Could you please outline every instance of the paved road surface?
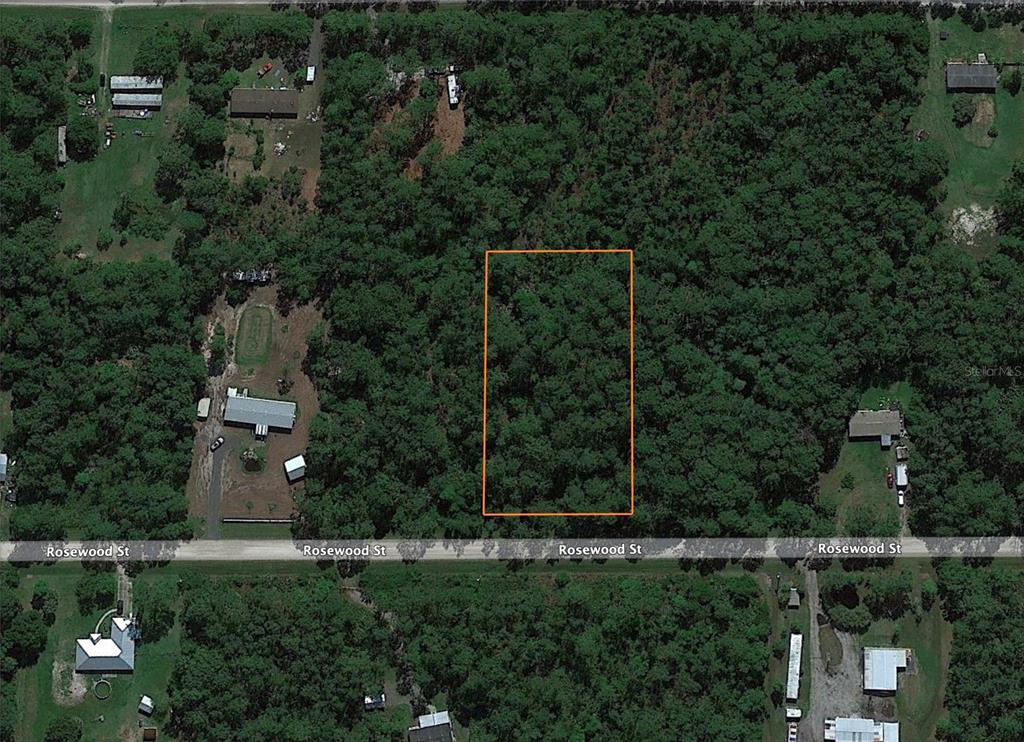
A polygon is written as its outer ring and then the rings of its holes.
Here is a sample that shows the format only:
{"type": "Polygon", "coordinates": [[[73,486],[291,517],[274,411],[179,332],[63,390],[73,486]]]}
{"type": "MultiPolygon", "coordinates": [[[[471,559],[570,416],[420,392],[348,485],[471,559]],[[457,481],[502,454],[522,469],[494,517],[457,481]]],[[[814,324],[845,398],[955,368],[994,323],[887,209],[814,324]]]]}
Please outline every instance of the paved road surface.
{"type": "MultiPolygon", "coordinates": [[[[271,561],[359,560],[382,561],[452,561],[577,559],[583,561],[734,559],[821,558],[823,544],[836,549],[856,548],[861,558],[883,558],[978,557],[1022,559],[1021,537],[985,539],[922,539],[918,538],[854,539],[621,539],[587,540],[558,539],[408,540],[388,539],[363,541],[219,540],[208,538],[188,542],[152,541],[76,542],[0,542],[0,560],[21,561],[78,560],[102,560],[271,561]],[[873,549],[868,552],[861,551],[865,544],[873,549]],[[120,550],[119,554],[107,553],[110,549],[120,550]],[[899,546],[898,556],[890,547],[899,546]]],[[[851,555],[849,550],[829,556],[851,555]]]]}
{"type": "MultiPolygon", "coordinates": [[[[52,6],[106,8],[126,8],[199,6],[213,6],[217,5],[230,6],[249,5],[268,6],[272,4],[266,0],[0,0],[0,5],[23,6],[52,6]]],[[[951,6],[966,4],[978,7],[997,7],[1014,5],[1020,0],[887,0],[883,3],[878,0],[861,0],[863,5],[900,4],[920,6],[951,6]]],[[[705,4],[712,2],[722,5],[752,5],[756,6],[795,5],[802,7],[817,5],[835,5],[837,0],[692,0],[693,4],[705,4]]],[[[432,0],[436,5],[457,6],[466,4],[466,0],[432,0]]],[[[845,5],[859,0],[846,0],[845,5]]],[[[366,5],[371,4],[370,0],[366,0],[366,5]]]]}

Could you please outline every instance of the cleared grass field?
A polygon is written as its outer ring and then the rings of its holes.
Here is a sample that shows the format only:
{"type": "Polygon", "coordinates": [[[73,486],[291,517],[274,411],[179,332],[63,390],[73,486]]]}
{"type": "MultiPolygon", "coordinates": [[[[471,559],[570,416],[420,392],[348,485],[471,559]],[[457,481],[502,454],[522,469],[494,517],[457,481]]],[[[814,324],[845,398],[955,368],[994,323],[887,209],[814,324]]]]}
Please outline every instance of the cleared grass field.
{"type": "MultiPolygon", "coordinates": [[[[948,19],[929,19],[930,47],[928,76],[924,83],[925,97],[910,123],[913,132],[924,128],[931,139],[941,144],[949,158],[949,174],[946,180],[947,197],[942,206],[943,215],[948,218],[957,210],[975,206],[982,210],[991,209],[1003,181],[1009,173],[1014,160],[1024,156],[1024,90],[1012,97],[1000,84],[995,95],[977,94],[972,96],[980,105],[991,108],[992,118],[977,116],[975,122],[959,129],[953,122],[952,103],[954,96],[945,91],[945,62],[951,59],[974,60],[979,53],[985,53],[990,61],[997,63],[1009,62],[1024,63],[1024,35],[1018,26],[1006,25],[976,33],[955,15],[948,19]],[[988,128],[994,124],[999,136],[988,137],[988,128]],[[949,33],[948,39],[942,41],[938,36],[943,30],[949,33]]],[[[995,239],[991,234],[982,234],[969,251],[977,257],[984,257],[994,247],[995,239]]],[[[1013,67],[1004,67],[1004,75],[1013,67]]]]}
{"type": "Polygon", "coordinates": [[[265,364],[269,359],[273,336],[273,315],[271,309],[265,306],[251,306],[246,309],[239,321],[238,331],[235,340],[235,355],[236,363],[241,367],[265,364]]]}
{"type": "MultiPolygon", "coordinates": [[[[84,616],[79,613],[74,594],[75,585],[86,572],[80,565],[65,564],[57,567],[31,567],[20,585],[24,603],[28,603],[34,585],[41,579],[57,592],[59,601],[56,619],[50,629],[45,650],[34,665],[18,673],[16,678],[19,709],[16,739],[43,740],[47,726],[52,719],[63,716],[76,716],[83,722],[83,742],[105,742],[116,739],[134,739],[138,732],[138,700],[144,693],[154,699],[157,710],[146,726],[162,727],[168,716],[167,687],[174,662],[177,656],[180,632],[177,626],[156,643],[139,645],[136,654],[136,671],[129,675],[104,676],[111,684],[111,696],[105,700],[97,699],[92,687],[99,676],[83,675],[86,695],[72,699],[66,691],[70,688],[75,658],[75,639],[86,635],[93,630],[103,610],[84,616]]],[[[151,570],[137,578],[135,585],[158,580],[177,583],[177,574],[151,570]]],[[[104,623],[103,632],[109,632],[109,621],[104,623]]]]}

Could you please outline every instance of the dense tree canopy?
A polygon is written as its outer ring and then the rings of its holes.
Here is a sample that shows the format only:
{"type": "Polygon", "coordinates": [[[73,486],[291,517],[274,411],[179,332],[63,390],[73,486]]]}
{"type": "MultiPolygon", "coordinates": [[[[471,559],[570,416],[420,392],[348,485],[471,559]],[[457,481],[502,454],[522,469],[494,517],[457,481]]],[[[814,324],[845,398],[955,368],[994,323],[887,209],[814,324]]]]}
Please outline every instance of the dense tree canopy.
{"type": "Polygon", "coordinates": [[[953,639],[945,697],[950,717],[940,720],[937,733],[941,740],[986,740],[992,742],[1017,742],[1024,727],[1024,645],[1024,574],[1018,569],[995,567],[979,568],[955,559],[939,566],[939,587],[944,615],[953,625],[953,639]]]}
{"type": "MultiPolygon", "coordinates": [[[[282,281],[299,298],[322,295],[332,332],[312,344],[312,364],[326,415],[315,425],[307,499],[300,504],[306,530],[323,534],[423,533],[478,534],[479,520],[483,248],[631,247],[637,252],[637,515],[627,523],[531,522],[530,528],[589,532],[612,529],[715,535],[815,528],[814,480],[837,454],[846,419],[866,381],[902,374],[899,270],[934,244],[939,227],[931,214],[945,166],[939,151],[904,132],[926,64],[927,33],[910,14],[642,15],[600,11],[587,13],[383,14],[374,23],[339,12],[324,18],[328,67],[319,218],[301,240],[283,243],[282,281]],[[374,115],[396,100],[388,72],[449,63],[463,65],[467,133],[460,151],[447,157],[431,145],[418,152],[402,118],[382,125],[374,115]],[[424,175],[411,181],[403,171],[417,156],[424,175]]],[[[582,407],[559,422],[585,447],[593,423],[582,407]]],[[[526,350],[520,360],[559,353],[553,342],[526,350]]],[[[585,365],[585,348],[568,346],[568,362],[585,365]]],[[[521,532],[525,525],[504,521],[484,527],[521,532]]]]}
{"type": "Polygon", "coordinates": [[[536,576],[490,575],[478,578],[366,573],[361,580],[380,610],[394,612],[398,643],[427,699],[444,692],[450,710],[475,740],[607,740],[748,739],[760,736],[767,705],[763,685],[768,666],[770,625],[764,596],[751,577],[705,578],[559,577],[552,583],[536,576]]]}
{"type": "Polygon", "coordinates": [[[372,613],[344,598],[333,579],[290,579],[282,576],[260,582],[233,585],[196,576],[184,581],[181,650],[169,687],[173,730],[182,740],[275,739],[303,742],[318,740],[365,742],[388,739],[402,728],[394,710],[378,714],[364,714],[363,695],[382,686],[386,664],[386,634],[374,623],[372,613]]]}

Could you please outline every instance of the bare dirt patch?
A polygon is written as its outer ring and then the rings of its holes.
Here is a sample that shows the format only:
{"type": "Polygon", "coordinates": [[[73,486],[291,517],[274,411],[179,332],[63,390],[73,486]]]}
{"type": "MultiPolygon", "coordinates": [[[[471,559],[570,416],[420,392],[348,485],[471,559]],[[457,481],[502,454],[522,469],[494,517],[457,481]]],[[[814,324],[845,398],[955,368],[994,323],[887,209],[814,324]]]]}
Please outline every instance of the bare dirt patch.
{"type": "Polygon", "coordinates": [[[986,148],[991,146],[994,140],[988,133],[995,119],[995,102],[993,98],[986,95],[978,100],[974,116],[971,122],[964,130],[965,137],[972,143],[980,147],[986,148]]]}
{"type": "Polygon", "coordinates": [[[56,704],[62,707],[69,707],[81,703],[87,692],[82,676],[75,673],[73,663],[67,660],[54,660],[52,672],[52,694],[56,704]]]}
{"type": "Polygon", "coordinates": [[[435,117],[434,130],[434,137],[441,141],[443,155],[449,155],[453,154],[461,148],[465,135],[465,98],[461,100],[457,108],[453,109],[449,107],[445,80],[442,76],[438,84],[438,98],[435,117]]]}
{"type": "MultiPolygon", "coordinates": [[[[270,355],[266,363],[242,367],[232,363],[224,373],[224,386],[248,388],[250,396],[288,399],[297,403],[298,412],[292,433],[270,433],[265,444],[266,467],[261,472],[245,472],[239,454],[254,443],[250,430],[238,428],[226,428],[223,432],[230,445],[224,465],[221,517],[286,518],[293,515],[293,488],[301,488],[303,484],[289,485],[283,473],[283,461],[304,452],[308,442],[311,421],[320,408],[313,382],[302,372],[307,350],[305,337],[322,319],[321,312],[310,304],[295,308],[283,316],[278,309],[276,287],[259,287],[245,304],[270,306],[273,316],[273,324],[270,355]],[[279,391],[278,380],[286,376],[292,380],[292,387],[284,392],[279,391]]],[[[237,318],[234,324],[225,324],[230,334],[237,335],[237,318]]],[[[218,416],[222,411],[222,405],[214,408],[218,416]]]]}

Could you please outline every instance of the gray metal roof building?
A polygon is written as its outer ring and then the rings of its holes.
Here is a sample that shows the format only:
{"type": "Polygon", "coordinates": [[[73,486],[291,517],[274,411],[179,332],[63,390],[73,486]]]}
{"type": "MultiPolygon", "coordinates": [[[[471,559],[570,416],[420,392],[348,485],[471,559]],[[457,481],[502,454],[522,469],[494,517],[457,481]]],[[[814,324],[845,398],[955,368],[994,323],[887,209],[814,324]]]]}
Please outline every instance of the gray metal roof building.
{"type": "Polygon", "coordinates": [[[232,116],[249,117],[279,117],[296,118],[298,114],[298,107],[299,95],[297,90],[288,89],[236,88],[231,91],[230,111],[232,116]]]}
{"type": "Polygon", "coordinates": [[[863,651],[864,671],[864,691],[873,691],[894,692],[897,688],[897,677],[899,669],[906,669],[907,665],[908,650],[904,648],[887,648],[865,647],[863,651]]]}
{"type": "Polygon", "coordinates": [[[112,95],[112,105],[116,108],[147,109],[159,109],[162,104],[162,95],[158,94],[142,93],[116,93],[112,95]]]}
{"type": "Polygon", "coordinates": [[[110,90],[113,92],[160,92],[163,88],[163,80],[161,76],[121,75],[112,75],[109,80],[110,90]]]}
{"type": "Polygon", "coordinates": [[[231,424],[270,428],[290,431],[294,425],[296,406],[294,402],[256,398],[252,397],[229,396],[225,405],[224,420],[225,424],[231,424]]]}
{"type": "Polygon", "coordinates": [[[895,410],[859,410],[851,418],[849,422],[849,437],[853,439],[860,438],[880,438],[884,436],[900,436],[902,431],[902,418],[900,412],[895,410]]]}
{"type": "Polygon", "coordinates": [[[995,65],[984,63],[946,63],[946,86],[947,92],[995,92],[998,75],[995,65]]]}

